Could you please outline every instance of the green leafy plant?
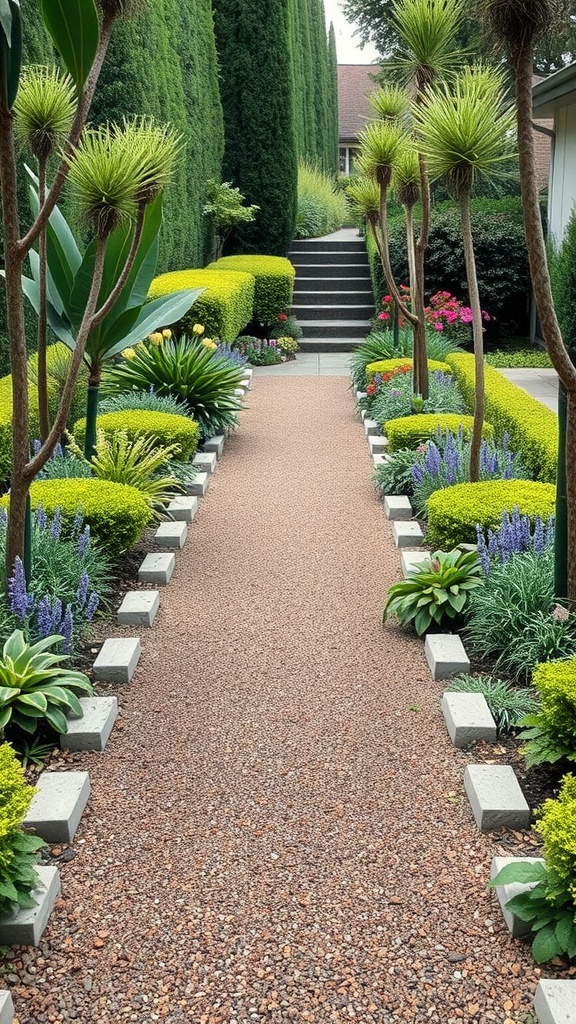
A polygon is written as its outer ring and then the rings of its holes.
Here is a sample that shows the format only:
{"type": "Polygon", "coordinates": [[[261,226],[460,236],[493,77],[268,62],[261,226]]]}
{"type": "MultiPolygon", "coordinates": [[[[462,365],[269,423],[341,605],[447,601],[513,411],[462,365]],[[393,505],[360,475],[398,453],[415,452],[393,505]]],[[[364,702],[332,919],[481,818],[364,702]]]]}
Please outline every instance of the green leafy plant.
{"type": "Polygon", "coordinates": [[[546,800],[534,829],[542,835],[544,863],[522,861],[506,865],[490,882],[491,887],[513,883],[533,886],[528,890],[520,893],[507,902],[506,907],[521,920],[528,922],[533,933],[532,953],[536,963],[544,963],[557,956],[576,957],[576,777],[567,774],[564,779],[557,799],[546,800]]]}
{"type": "Polygon", "coordinates": [[[411,449],[400,449],[387,456],[387,461],[376,467],[372,477],[375,488],[380,495],[401,495],[412,496],[414,483],[412,470],[421,460],[423,454],[411,449]]]}
{"type": "Polygon", "coordinates": [[[553,368],[549,357],[545,349],[533,348],[527,348],[508,347],[495,349],[486,353],[485,358],[486,364],[495,368],[553,368]]]}
{"type": "Polygon", "coordinates": [[[537,665],[534,671],[532,682],[540,697],[541,705],[537,713],[528,713],[521,724],[527,727],[521,734],[520,738],[525,741],[524,750],[528,767],[544,763],[554,763],[563,759],[576,760],[576,659],[554,661],[537,665]]]}
{"type": "Polygon", "coordinates": [[[0,665],[0,734],[10,722],[29,734],[35,733],[40,721],[45,721],[58,733],[67,733],[67,713],[80,717],[82,712],[77,693],[92,695],[93,689],[88,679],[84,674],[60,667],[60,663],[67,660],[67,656],[46,653],[64,638],[59,635],[52,635],[34,644],[27,643],[22,630],[15,630],[4,644],[0,665]]]}
{"type": "Polygon", "coordinates": [[[526,715],[534,713],[538,708],[539,704],[537,692],[533,689],[517,687],[510,682],[490,675],[476,675],[462,674],[449,680],[446,686],[446,690],[450,691],[470,693],[480,693],[484,696],[497,727],[499,733],[508,732],[518,727],[521,721],[526,715]]]}
{"type": "MultiPolygon", "coordinates": [[[[161,475],[162,468],[175,452],[179,450],[178,445],[165,446],[159,445],[155,439],[143,435],[132,440],[125,431],[117,431],[108,436],[102,430],[97,430],[95,452],[90,463],[95,478],[133,486],[143,494],[149,503],[152,515],[158,519],[163,518],[160,509],[163,504],[171,500],[175,492],[181,489],[176,476],[169,473],[161,475]]],[[[79,458],[83,457],[80,448],[71,441],[69,447],[79,458]]]]}
{"type": "Polygon", "coordinates": [[[249,223],[253,221],[260,206],[255,205],[244,205],[245,198],[238,188],[233,186],[228,182],[219,183],[211,178],[206,181],[206,201],[202,211],[204,216],[210,219],[215,232],[216,244],[213,259],[218,259],[222,254],[225,242],[235,226],[241,223],[249,223]]]}
{"type": "Polygon", "coordinates": [[[22,767],[18,763],[14,750],[8,743],[0,744],[0,916],[20,908],[31,908],[37,906],[30,893],[41,884],[34,867],[38,860],[37,851],[46,844],[37,837],[23,833],[21,826],[36,790],[26,783],[22,767]]]}
{"type": "Polygon", "coordinates": [[[441,626],[458,619],[462,614],[471,591],[481,585],[481,567],[477,553],[454,550],[447,553],[440,551],[434,552],[431,557],[410,573],[406,579],[391,586],[388,592],[389,596],[383,612],[383,622],[391,614],[395,615],[401,625],[413,625],[420,636],[434,624],[441,626]]]}
{"type": "Polygon", "coordinates": [[[156,394],[177,396],[185,404],[187,411],[199,424],[202,437],[210,436],[208,429],[211,415],[216,414],[231,426],[237,413],[241,407],[241,402],[234,394],[242,379],[242,368],[210,351],[200,342],[183,337],[177,340],[170,340],[163,345],[135,351],[133,358],[108,370],[105,381],[105,389],[108,394],[135,391],[148,391],[152,385],[156,394]]]}
{"type": "MultiPolygon", "coordinates": [[[[386,330],[372,332],[366,340],[355,349],[350,358],[350,369],[353,383],[359,390],[365,390],[368,382],[366,368],[370,363],[395,358],[407,359],[412,357],[412,333],[410,329],[404,328],[399,331],[398,344],[396,348],[392,331],[386,330]]],[[[428,331],[426,344],[428,359],[443,363],[447,354],[459,351],[459,346],[447,337],[443,337],[441,332],[428,331]]]]}

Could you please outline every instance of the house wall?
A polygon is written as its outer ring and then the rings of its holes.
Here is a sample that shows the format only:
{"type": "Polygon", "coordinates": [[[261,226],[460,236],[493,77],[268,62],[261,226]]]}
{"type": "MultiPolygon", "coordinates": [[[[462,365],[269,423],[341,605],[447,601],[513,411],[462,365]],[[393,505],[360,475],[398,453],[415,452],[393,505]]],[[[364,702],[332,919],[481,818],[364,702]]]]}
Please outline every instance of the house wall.
{"type": "Polygon", "coordinates": [[[549,201],[549,233],[556,245],[562,241],[568,221],[576,203],[576,102],[556,109],[555,124],[554,158],[552,162],[549,201]]]}

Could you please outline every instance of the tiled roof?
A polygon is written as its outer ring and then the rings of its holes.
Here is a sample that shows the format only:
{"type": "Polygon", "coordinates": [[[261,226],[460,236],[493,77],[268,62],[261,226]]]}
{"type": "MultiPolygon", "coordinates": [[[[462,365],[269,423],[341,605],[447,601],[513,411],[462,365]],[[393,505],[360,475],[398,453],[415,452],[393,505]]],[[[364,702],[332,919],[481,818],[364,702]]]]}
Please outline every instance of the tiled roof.
{"type": "Polygon", "coordinates": [[[352,140],[356,138],[359,132],[373,116],[367,96],[370,92],[374,92],[378,87],[370,77],[378,70],[378,66],[370,65],[338,64],[339,139],[343,140],[352,140]]]}

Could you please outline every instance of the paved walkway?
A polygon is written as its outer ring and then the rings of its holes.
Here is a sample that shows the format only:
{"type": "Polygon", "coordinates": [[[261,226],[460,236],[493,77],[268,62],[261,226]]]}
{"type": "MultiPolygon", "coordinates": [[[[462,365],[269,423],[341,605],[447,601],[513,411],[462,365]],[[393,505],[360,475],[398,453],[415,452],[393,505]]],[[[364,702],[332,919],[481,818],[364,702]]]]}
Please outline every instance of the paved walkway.
{"type": "Polygon", "coordinates": [[[122,715],[104,754],[74,754],[73,766],[90,772],[93,796],[74,843],[75,859],[61,864],[62,894],[39,950],[16,951],[3,979],[13,990],[19,1024],[142,1024],[159,1020],[171,1024],[350,1024],[482,1024],[524,1021],[539,975],[526,946],[510,939],[486,882],[492,854],[521,852],[512,833],[499,838],[478,833],[463,795],[463,772],[469,756],[452,748],[438,710],[442,685],[431,681],[420,640],[380,620],[387,587],[399,577],[399,560],[383,510],[371,486],[371,462],[346,381],[341,378],[259,376],[238,433],[232,436],[167,589],[154,628],[142,632],[143,657],[130,687],[119,688],[122,715]]]}

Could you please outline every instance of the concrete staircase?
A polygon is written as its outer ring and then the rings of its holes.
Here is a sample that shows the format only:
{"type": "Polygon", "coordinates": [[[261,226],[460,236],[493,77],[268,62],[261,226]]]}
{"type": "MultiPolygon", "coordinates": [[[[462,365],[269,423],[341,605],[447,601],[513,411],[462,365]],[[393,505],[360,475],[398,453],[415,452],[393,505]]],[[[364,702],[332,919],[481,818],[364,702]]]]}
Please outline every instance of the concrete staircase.
{"type": "Polygon", "coordinates": [[[353,229],[344,229],[322,239],[294,240],[289,256],[296,269],[296,278],[292,311],[305,334],[299,342],[302,351],[350,351],[370,333],[370,321],[375,311],[365,244],[353,229]]]}

